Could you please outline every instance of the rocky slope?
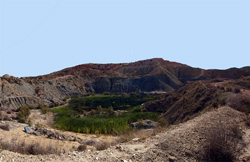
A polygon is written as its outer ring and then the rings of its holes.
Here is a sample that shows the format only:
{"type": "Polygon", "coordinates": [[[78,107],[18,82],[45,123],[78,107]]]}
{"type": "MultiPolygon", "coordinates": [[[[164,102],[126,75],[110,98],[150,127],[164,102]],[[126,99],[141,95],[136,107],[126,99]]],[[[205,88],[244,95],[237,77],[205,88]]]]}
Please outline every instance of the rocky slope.
{"type": "Polygon", "coordinates": [[[132,63],[116,64],[85,64],[69,68],[43,76],[34,77],[18,78],[6,75],[0,78],[0,106],[3,107],[16,109],[18,107],[25,104],[34,105],[41,103],[48,104],[52,102],[61,102],[65,96],[75,96],[87,93],[120,92],[141,92],[162,91],[166,92],[180,87],[188,81],[195,80],[200,80],[218,78],[232,78],[234,79],[250,75],[250,71],[249,68],[221,70],[206,70],[195,68],[182,64],[163,60],[164,59],[151,59],[147,60],[132,63]]]}
{"type": "Polygon", "coordinates": [[[180,122],[184,122],[209,110],[214,109],[221,106],[227,105],[233,108],[242,112],[249,113],[250,99],[250,77],[241,77],[243,78],[231,80],[233,79],[229,79],[226,80],[222,79],[209,80],[201,81],[196,81],[190,82],[186,84],[177,90],[163,95],[160,99],[143,104],[143,108],[148,111],[155,112],[162,114],[161,117],[165,119],[170,124],[175,124],[180,122]]]}

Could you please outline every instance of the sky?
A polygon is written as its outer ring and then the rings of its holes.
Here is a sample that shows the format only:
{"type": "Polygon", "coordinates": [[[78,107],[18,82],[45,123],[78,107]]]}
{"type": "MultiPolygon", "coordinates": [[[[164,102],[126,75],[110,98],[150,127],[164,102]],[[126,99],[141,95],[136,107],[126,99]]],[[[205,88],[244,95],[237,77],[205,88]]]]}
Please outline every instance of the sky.
{"type": "Polygon", "coordinates": [[[237,67],[250,66],[250,0],[0,0],[0,76],[7,74],[19,77],[43,75],[69,67],[86,63],[124,63],[153,58],[160,58],[206,69],[226,69],[232,67],[237,67]]]}

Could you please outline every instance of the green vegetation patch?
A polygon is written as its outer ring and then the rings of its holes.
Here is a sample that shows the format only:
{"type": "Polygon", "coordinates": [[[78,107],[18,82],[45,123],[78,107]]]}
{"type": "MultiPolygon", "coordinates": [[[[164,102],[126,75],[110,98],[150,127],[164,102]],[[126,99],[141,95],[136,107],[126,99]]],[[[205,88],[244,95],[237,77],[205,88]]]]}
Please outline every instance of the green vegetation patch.
{"type": "Polygon", "coordinates": [[[124,110],[139,105],[148,101],[151,101],[156,99],[156,97],[148,96],[149,95],[141,96],[132,96],[110,95],[97,95],[93,96],[87,96],[80,98],[74,98],[70,101],[69,106],[71,108],[77,111],[81,111],[88,110],[97,109],[98,106],[102,106],[104,108],[113,107],[115,111],[116,110],[124,110]]]}
{"type": "Polygon", "coordinates": [[[155,113],[147,112],[143,112],[125,113],[118,115],[110,115],[106,114],[100,115],[93,115],[85,117],[79,117],[80,114],[76,111],[75,111],[68,107],[63,107],[65,108],[56,109],[52,110],[52,111],[57,113],[56,118],[54,125],[56,128],[67,131],[71,131],[80,133],[103,134],[118,134],[123,132],[129,130],[129,124],[136,121],[145,119],[156,120],[158,119],[158,115],[155,113]]]}
{"type": "Polygon", "coordinates": [[[130,129],[129,124],[136,121],[145,119],[156,120],[158,119],[158,115],[156,113],[148,112],[143,112],[140,106],[142,103],[156,99],[157,98],[147,95],[96,95],[92,96],[86,96],[78,98],[74,98],[69,102],[69,106],[66,107],[54,109],[51,111],[57,114],[55,119],[54,126],[59,129],[67,131],[71,131],[80,133],[103,134],[117,134],[121,133],[130,129]],[[120,114],[115,112],[115,110],[128,110],[120,114]]]}

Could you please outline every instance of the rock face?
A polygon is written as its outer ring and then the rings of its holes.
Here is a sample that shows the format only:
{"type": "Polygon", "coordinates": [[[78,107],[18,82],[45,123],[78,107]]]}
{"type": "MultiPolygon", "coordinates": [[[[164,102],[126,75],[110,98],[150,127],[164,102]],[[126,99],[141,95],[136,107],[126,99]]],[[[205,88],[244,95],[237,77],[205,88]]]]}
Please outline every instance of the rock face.
{"type": "Polygon", "coordinates": [[[250,75],[250,71],[249,68],[222,70],[206,70],[195,68],[182,64],[163,60],[164,59],[150,59],[148,60],[140,61],[132,63],[116,64],[86,64],[77,66],[42,76],[34,77],[18,78],[7,75],[0,77],[0,106],[15,109],[22,105],[28,104],[31,105],[36,105],[40,103],[48,104],[52,102],[59,102],[67,96],[77,96],[88,93],[119,92],[134,92],[169,91],[181,87],[185,82],[193,80],[200,80],[211,79],[220,77],[227,78],[238,78],[242,76],[250,75]]]}

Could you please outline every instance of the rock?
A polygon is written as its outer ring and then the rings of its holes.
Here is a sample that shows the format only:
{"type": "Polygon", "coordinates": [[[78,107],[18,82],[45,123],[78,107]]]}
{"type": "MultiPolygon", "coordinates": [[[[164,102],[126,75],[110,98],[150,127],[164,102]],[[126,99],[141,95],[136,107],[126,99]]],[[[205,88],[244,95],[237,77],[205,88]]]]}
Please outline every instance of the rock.
{"type": "Polygon", "coordinates": [[[123,151],[124,150],[122,146],[118,145],[117,147],[116,145],[116,149],[120,150],[118,151],[123,151]]]}
{"type": "Polygon", "coordinates": [[[136,138],[132,139],[132,141],[139,141],[141,139],[139,138],[136,138]]]}
{"type": "Polygon", "coordinates": [[[127,160],[121,160],[121,162],[130,162],[127,160]]]}
{"type": "Polygon", "coordinates": [[[154,121],[148,120],[144,120],[140,122],[135,122],[130,124],[130,125],[132,128],[145,129],[149,129],[156,128],[159,124],[159,123],[154,121]]]}
{"type": "Polygon", "coordinates": [[[51,130],[44,128],[38,128],[24,127],[24,129],[26,133],[33,134],[37,136],[44,136],[48,138],[61,140],[64,141],[76,141],[82,144],[84,144],[84,142],[81,138],[68,135],[57,132],[58,131],[51,130]]]}
{"type": "Polygon", "coordinates": [[[34,132],[34,130],[30,127],[24,127],[24,132],[29,134],[33,134],[34,132]]]}
{"type": "Polygon", "coordinates": [[[174,162],[178,159],[177,158],[173,156],[169,156],[169,158],[168,156],[169,162],[174,162]]]}

